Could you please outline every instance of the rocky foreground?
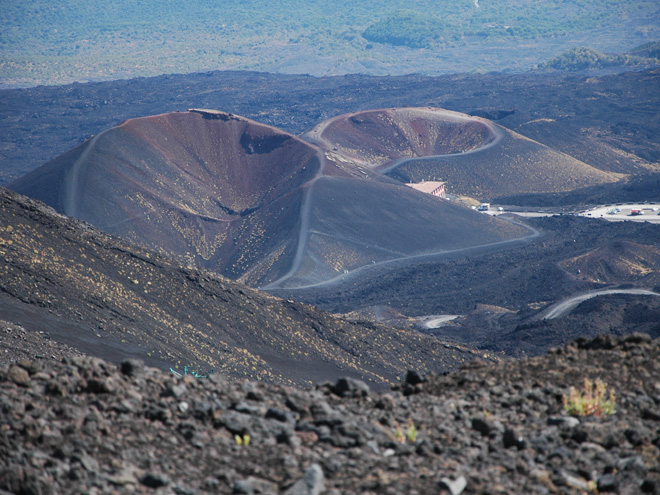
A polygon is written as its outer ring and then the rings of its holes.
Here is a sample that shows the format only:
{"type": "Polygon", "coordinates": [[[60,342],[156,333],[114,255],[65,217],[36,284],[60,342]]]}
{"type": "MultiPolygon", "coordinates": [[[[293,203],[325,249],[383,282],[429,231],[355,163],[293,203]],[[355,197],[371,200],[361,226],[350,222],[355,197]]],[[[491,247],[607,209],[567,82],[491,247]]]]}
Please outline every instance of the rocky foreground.
{"type": "Polygon", "coordinates": [[[444,376],[423,377],[408,372],[407,381],[386,393],[372,393],[364,383],[346,378],[308,391],[249,381],[230,381],[217,374],[208,378],[180,377],[150,368],[137,361],[124,361],[119,368],[98,359],[75,356],[61,360],[23,361],[0,369],[0,494],[116,493],[201,494],[300,494],[555,493],[660,493],[660,340],[652,341],[648,335],[635,334],[619,339],[603,336],[579,341],[541,357],[493,364],[475,361],[462,371],[444,376]],[[562,399],[572,386],[581,388],[584,378],[603,380],[617,393],[615,411],[612,415],[572,417],[565,412],[562,399]]]}

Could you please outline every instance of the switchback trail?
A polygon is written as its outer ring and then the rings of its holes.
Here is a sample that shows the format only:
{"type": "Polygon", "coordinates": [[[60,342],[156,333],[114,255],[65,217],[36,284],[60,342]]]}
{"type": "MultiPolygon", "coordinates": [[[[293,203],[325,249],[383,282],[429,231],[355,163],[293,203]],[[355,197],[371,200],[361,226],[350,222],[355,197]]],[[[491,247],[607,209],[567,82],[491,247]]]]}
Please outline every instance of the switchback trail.
{"type": "Polygon", "coordinates": [[[441,251],[387,260],[362,266],[327,280],[312,284],[297,286],[281,286],[282,282],[291,277],[292,272],[260,289],[274,294],[311,289],[326,288],[340,289],[342,285],[356,283],[361,279],[365,280],[380,277],[385,273],[406,267],[436,261],[452,259],[468,256],[478,256],[506,249],[514,248],[528,243],[542,235],[540,231],[511,217],[505,216],[499,216],[503,219],[525,228],[531,233],[527,236],[476,246],[446,251],[441,251]]]}

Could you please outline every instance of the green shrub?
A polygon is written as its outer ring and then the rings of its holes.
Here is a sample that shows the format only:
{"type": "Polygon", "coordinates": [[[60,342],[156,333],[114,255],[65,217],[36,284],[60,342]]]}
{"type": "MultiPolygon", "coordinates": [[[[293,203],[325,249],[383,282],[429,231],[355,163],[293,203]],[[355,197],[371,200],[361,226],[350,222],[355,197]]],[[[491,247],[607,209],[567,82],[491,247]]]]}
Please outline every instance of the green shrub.
{"type": "Polygon", "coordinates": [[[570,388],[569,394],[563,394],[563,405],[567,413],[574,416],[591,416],[601,417],[613,414],[615,411],[615,405],[616,397],[614,389],[609,389],[609,398],[608,395],[607,384],[599,379],[594,382],[585,377],[583,391],[579,392],[573,387],[570,388]]]}

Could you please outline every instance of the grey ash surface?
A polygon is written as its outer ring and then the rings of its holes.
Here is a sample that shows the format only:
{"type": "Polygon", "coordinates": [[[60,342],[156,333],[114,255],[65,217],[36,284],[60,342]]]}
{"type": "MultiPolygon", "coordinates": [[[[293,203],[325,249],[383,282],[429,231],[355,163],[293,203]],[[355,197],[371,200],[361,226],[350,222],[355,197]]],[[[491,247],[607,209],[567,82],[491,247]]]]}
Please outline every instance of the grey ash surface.
{"type": "Polygon", "coordinates": [[[380,395],[350,379],[303,390],[256,382],[230,381],[216,374],[209,379],[179,378],[130,360],[118,367],[95,358],[71,357],[59,362],[49,360],[25,361],[0,369],[0,467],[0,493],[35,494],[86,493],[230,494],[473,493],[660,493],[660,340],[652,341],[648,335],[634,334],[618,339],[607,336],[578,341],[541,357],[490,364],[476,361],[455,374],[422,378],[409,374],[408,382],[380,395]],[[579,386],[585,377],[602,379],[617,391],[616,413],[604,418],[567,416],[562,407],[562,396],[572,385],[579,386]],[[405,429],[413,423],[419,432],[415,440],[400,442],[395,438],[396,424],[405,429]],[[249,445],[237,445],[236,437],[250,436],[249,445]]]}

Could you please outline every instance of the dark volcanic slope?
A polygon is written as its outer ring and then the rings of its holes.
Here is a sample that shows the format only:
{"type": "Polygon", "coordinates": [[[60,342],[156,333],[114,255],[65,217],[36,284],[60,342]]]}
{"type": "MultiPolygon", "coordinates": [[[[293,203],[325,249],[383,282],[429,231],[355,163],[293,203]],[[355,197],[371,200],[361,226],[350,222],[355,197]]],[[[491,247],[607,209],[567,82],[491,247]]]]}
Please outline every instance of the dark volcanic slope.
{"type": "Polygon", "coordinates": [[[133,247],[88,225],[57,215],[52,209],[2,188],[0,192],[0,319],[21,323],[26,330],[47,332],[53,339],[73,346],[86,353],[118,362],[127,357],[137,357],[161,368],[191,366],[202,373],[212,368],[229,375],[286,383],[304,384],[348,374],[377,382],[392,380],[406,368],[444,371],[473,356],[469,351],[414,332],[401,331],[382,326],[351,324],[303,304],[276,299],[206,271],[183,267],[171,259],[133,247]]]}
{"type": "MultiPolygon", "coordinates": [[[[342,277],[333,283],[306,288],[275,291],[280,297],[293,297],[333,312],[343,313],[360,310],[363,315],[389,312],[431,320],[440,315],[462,315],[444,325],[431,330],[418,325],[420,330],[489,350],[504,351],[509,355],[538,354],[582,335],[593,335],[606,332],[620,335],[634,331],[659,332],[654,305],[660,304],[660,298],[641,295],[615,296],[622,302],[616,311],[608,311],[605,318],[598,317],[597,311],[572,312],[565,316],[546,322],[539,322],[544,310],[554,303],[598,289],[635,288],[658,291],[660,227],[646,222],[617,222],[566,215],[524,220],[541,232],[540,236],[519,245],[508,245],[506,249],[472,250],[400,266],[395,270],[380,270],[379,265],[361,271],[359,275],[342,277]],[[640,304],[649,306],[648,319],[629,318],[640,304]]],[[[403,325],[411,326],[407,318],[400,318],[403,325]]]]}
{"type": "Polygon", "coordinates": [[[352,164],[282,131],[225,113],[199,110],[130,120],[116,128],[109,129],[13,183],[12,189],[43,201],[65,214],[71,215],[132,242],[180,256],[193,263],[256,286],[290,278],[302,269],[298,282],[315,283],[371,262],[496,242],[526,235],[524,230],[429,197],[352,164]],[[332,245],[307,242],[313,234],[332,240],[332,245]]]}
{"type": "Polygon", "coordinates": [[[0,370],[0,490],[15,493],[133,493],[305,495],[318,494],[551,494],[617,493],[623,495],[660,494],[660,341],[638,334],[618,340],[606,338],[580,342],[542,357],[489,365],[480,363],[444,377],[432,376],[425,382],[413,381],[386,394],[374,394],[357,383],[345,381],[307,391],[258,383],[226,380],[219,376],[206,380],[179,378],[127,361],[120,370],[104,361],[78,358],[59,363],[24,362],[0,370]],[[616,396],[614,414],[602,417],[566,415],[561,398],[574,387],[581,391],[585,378],[604,381],[616,396]]]}
{"type": "Polygon", "coordinates": [[[445,180],[451,192],[489,200],[499,195],[534,193],[565,192],[619,180],[622,176],[605,172],[500,126],[481,118],[435,108],[394,108],[359,112],[340,116],[320,124],[303,137],[327,149],[331,149],[345,158],[363,163],[404,182],[419,182],[425,180],[445,180]]]}
{"type": "Polygon", "coordinates": [[[652,287],[660,285],[660,247],[640,244],[623,240],[617,240],[587,253],[562,262],[562,267],[571,273],[575,274],[576,278],[593,282],[598,281],[619,283],[632,282],[643,286],[652,287]]]}

